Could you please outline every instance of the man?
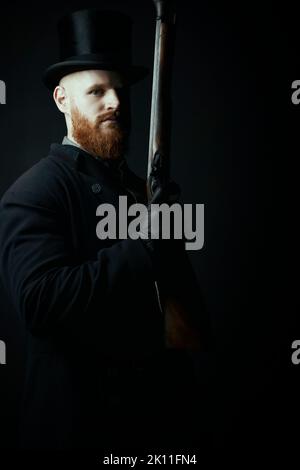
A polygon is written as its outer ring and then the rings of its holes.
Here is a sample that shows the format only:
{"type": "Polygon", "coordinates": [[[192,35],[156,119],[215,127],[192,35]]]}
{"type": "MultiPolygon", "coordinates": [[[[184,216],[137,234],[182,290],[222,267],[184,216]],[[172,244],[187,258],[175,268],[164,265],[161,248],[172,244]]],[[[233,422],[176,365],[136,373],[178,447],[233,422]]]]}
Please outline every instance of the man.
{"type": "MultiPolygon", "coordinates": [[[[57,107],[66,117],[67,135],[61,144],[52,144],[49,155],[42,159],[18,179],[3,196],[1,203],[0,254],[2,279],[16,310],[24,321],[27,332],[28,359],[21,432],[21,447],[36,449],[98,448],[127,443],[133,446],[147,446],[153,436],[153,443],[167,444],[171,428],[177,436],[188,434],[181,426],[192,397],[187,382],[190,373],[184,355],[169,359],[164,353],[166,337],[163,298],[177,294],[173,308],[173,326],[179,346],[184,344],[184,335],[189,332],[193,342],[193,329],[174,307],[180,304],[180,288],[185,294],[195,281],[183,249],[170,241],[121,240],[100,239],[96,236],[97,206],[108,202],[117,208],[119,195],[126,195],[130,204],[136,201],[146,203],[145,183],[129,169],[125,158],[130,127],[129,87],[146,74],[145,68],[131,65],[130,52],[131,24],[127,17],[119,13],[85,9],[65,17],[59,24],[61,61],[47,69],[43,81],[52,92],[57,107]],[[170,260],[176,258],[177,270],[170,266],[170,260]],[[155,433],[149,431],[152,425],[158,427],[155,433]],[[180,377],[178,381],[172,363],[180,377]]],[[[202,312],[194,303],[198,300],[192,293],[186,299],[202,321],[202,312]]],[[[168,191],[164,191],[164,201],[168,202],[168,191]]]]}

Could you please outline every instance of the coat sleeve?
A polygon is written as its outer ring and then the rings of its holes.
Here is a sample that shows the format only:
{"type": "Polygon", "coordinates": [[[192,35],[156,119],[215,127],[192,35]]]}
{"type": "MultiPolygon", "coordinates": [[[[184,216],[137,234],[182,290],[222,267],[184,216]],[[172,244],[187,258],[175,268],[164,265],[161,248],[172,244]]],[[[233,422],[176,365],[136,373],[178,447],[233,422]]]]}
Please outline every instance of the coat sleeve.
{"type": "Polygon", "coordinates": [[[0,211],[0,265],[2,281],[19,315],[24,319],[26,327],[34,334],[43,333],[61,326],[80,324],[83,318],[85,322],[93,322],[93,316],[110,301],[111,297],[117,293],[117,287],[125,280],[131,286],[139,279],[146,282],[152,275],[151,261],[140,240],[128,239],[115,243],[112,247],[100,249],[95,258],[77,265],[71,255],[64,227],[63,215],[51,204],[40,200],[29,191],[8,191],[1,200],[0,211]]]}

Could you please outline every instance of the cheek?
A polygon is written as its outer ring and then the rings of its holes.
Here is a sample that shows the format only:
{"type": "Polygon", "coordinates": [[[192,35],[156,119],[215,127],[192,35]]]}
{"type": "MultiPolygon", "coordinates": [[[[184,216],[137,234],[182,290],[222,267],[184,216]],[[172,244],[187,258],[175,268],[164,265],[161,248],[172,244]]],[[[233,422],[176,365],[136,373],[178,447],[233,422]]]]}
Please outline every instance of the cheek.
{"type": "Polygon", "coordinates": [[[85,116],[86,118],[92,122],[94,122],[96,118],[99,114],[99,110],[101,109],[99,104],[100,103],[95,100],[93,100],[88,98],[86,99],[81,99],[78,103],[78,109],[80,110],[81,114],[85,116]]]}
{"type": "Polygon", "coordinates": [[[90,100],[89,103],[86,103],[85,108],[85,112],[87,116],[88,116],[90,120],[95,121],[95,120],[98,116],[104,112],[105,112],[105,108],[103,104],[103,101],[98,99],[93,99],[95,100],[90,100]]]}

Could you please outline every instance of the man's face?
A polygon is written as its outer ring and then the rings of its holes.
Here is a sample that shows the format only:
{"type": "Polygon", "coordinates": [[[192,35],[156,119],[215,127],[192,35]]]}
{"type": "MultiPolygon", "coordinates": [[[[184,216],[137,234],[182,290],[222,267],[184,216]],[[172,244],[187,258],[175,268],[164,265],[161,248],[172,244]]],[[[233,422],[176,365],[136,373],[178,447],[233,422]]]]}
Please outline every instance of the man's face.
{"type": "Polygon", "coordinates": [[[76,142],[91,154],[105,158],[115,159],[121,157],[126,150],[130,124],[129,89],[123,86],[121,76],[117,72],[98,70],[79,71],[78,72],[68,75],[61,80],[60,85],[66,94],[66,114],[68,129],[71,136],[76,142]]]}

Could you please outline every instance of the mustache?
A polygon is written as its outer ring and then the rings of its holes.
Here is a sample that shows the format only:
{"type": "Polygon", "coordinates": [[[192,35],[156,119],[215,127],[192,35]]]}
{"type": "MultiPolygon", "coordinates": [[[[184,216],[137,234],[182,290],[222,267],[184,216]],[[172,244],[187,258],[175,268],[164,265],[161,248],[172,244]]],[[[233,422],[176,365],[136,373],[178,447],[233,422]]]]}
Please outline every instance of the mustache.
{"type": "Polygon", "coordinates": [[[96,125],[97,125],[109,119],[116,120],[114,121],[120,122],[120,112],[116,111],[112,112],[108,112],[98,117],[96,121],[96,125]]]}

